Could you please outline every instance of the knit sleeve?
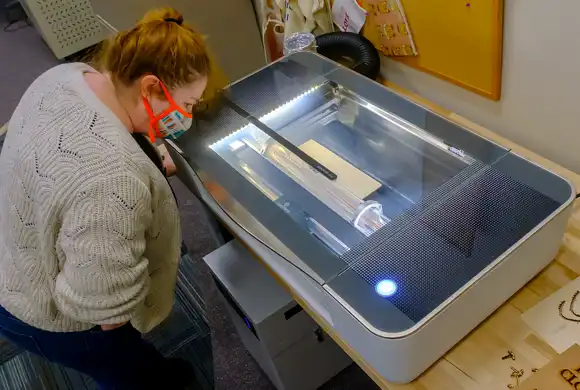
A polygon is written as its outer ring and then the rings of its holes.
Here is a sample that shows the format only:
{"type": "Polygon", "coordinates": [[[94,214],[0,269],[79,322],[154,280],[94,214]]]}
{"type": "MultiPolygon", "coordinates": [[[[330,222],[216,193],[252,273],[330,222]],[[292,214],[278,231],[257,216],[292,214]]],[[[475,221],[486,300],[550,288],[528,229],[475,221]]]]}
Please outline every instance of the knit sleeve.
{"type": "Polygon", "coordinates": [[[148,291],[149,282],[148,261],[143,255],[146,245],[145,233],[152,220],[150,188],[141,180],[128,174],[118,174],[117,176],[104,178],[97,181],[77,192],[64,213],[58,240],[64,259],[56,280],[55,299],[58,308],[63,314],[81,322],[97,324],[113,324],[128,321],[143,302],[148,291]]]}

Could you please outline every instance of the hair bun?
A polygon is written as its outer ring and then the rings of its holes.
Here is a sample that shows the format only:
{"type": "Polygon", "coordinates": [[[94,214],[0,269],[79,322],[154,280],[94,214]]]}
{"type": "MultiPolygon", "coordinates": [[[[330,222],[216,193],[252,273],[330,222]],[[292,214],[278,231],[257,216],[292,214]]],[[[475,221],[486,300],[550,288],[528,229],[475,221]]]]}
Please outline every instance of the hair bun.
{"type": "Polygon", "coordinates": [[[175,24],[182,25],[184,21],[183,16],[176,10],[172,8],[163,8],[161,9],[155,9],[150,11],[146,13],[144,17],[141,19],[140,24],[145,23],[157,21],[170,22],[177,23],[175,24]]]}
{"type": "Polygon", "coordinates": [[[179,25],[182,25],[183,21],[183,19],[179,20],[180,19],[173,18],[169,17],[171,18],[165,18],[164,21],[167,22],[171,22],[175,23],[179,25]]]}

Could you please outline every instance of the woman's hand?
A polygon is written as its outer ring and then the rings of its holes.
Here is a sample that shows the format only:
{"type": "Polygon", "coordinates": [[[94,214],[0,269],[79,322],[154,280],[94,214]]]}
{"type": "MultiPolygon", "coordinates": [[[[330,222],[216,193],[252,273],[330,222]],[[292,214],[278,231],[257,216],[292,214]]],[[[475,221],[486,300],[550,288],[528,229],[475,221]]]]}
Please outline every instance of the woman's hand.
{"type": "Polygon", "coordinates": [[[121,327],[128,323],[128,321],[125,322],[117,324],[109,324],[101,325],[101,329],[104,331],[110,331],[121,327]]]}
{"type": "Polygon", "coordinates": [[[165,169],[165,173],[167,177],[173,176],[177,171],[177,169],[173,161],[169,155],[168,155],[163,159],[163,164],[165,169]]]}
{"type": "Polygon", "coordinates": [[[165,146],[166,145],[157,145],[158,149],[162,157],[163,163],[163,165],[165,169],[165,173],[167,177],[173,176],[176,173],[177,169],[174,163],[165,146]]]}

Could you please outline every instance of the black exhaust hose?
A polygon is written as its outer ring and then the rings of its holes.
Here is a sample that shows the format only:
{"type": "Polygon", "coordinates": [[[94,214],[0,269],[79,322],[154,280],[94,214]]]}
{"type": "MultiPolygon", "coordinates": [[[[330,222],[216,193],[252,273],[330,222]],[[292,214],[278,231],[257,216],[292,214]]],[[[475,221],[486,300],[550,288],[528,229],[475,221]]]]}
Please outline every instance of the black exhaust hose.
{"type": "Polygon", "coordinates": [[[318,53],[330,59],[348,66],[355,71],[371,79],[376,80],[379,75],[380,69],[380,59],[378,51],[368,39],[358,34],[349,32],[334,32],[316,36],[317,49],[318,53]]]}

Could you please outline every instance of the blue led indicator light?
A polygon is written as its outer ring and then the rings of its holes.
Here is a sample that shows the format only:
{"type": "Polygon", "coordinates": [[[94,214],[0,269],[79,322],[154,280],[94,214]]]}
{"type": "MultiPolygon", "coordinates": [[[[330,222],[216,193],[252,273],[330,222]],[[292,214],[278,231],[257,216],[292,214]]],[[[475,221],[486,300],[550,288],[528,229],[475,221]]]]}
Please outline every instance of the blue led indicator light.
{"type": "Polygon", "coordinates": [[[378,295],[382,296],[383,297],[388,297],[394,295],[397,290],[397,286],[395,282],[391,280],[387,279],[379,281],[375,288],[378,295]]]}

